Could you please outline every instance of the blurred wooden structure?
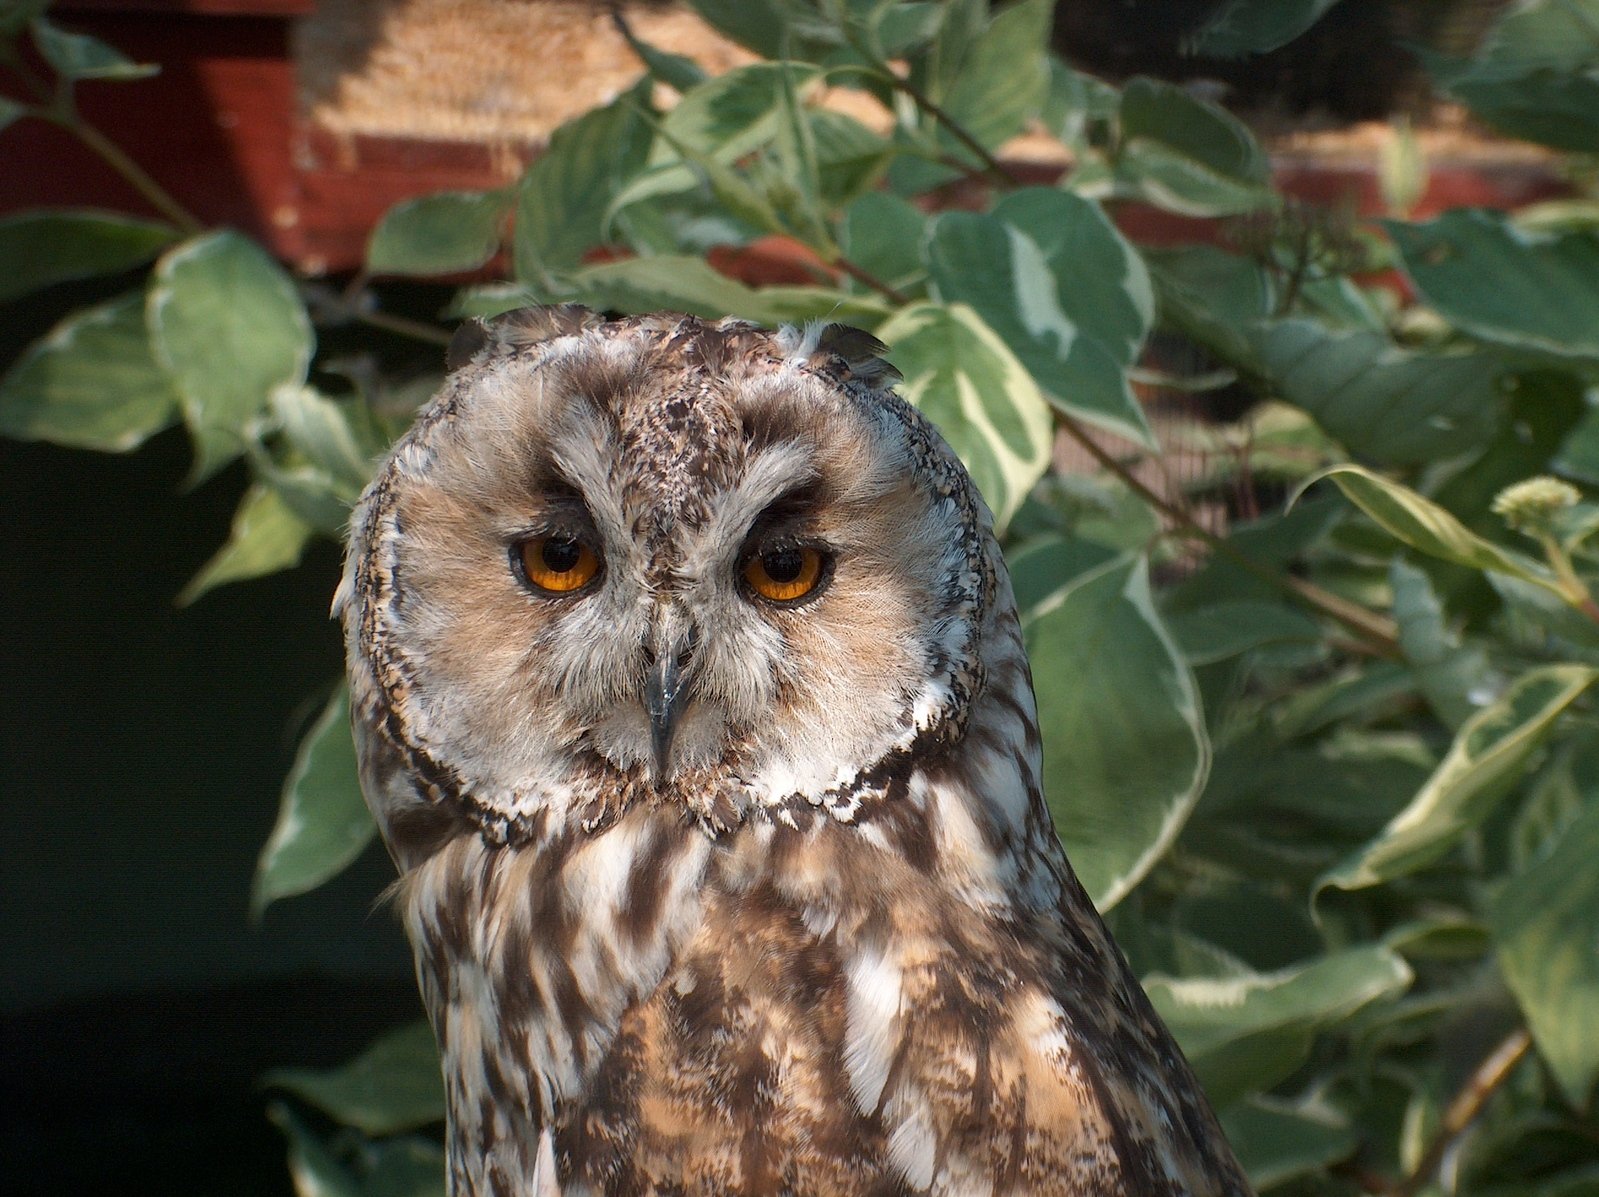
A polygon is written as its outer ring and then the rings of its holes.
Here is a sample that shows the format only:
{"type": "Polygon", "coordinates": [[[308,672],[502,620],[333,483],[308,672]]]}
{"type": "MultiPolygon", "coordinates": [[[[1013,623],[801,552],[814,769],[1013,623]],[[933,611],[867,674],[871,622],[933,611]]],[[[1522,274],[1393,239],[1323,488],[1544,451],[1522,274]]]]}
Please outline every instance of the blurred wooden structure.
{"type": "MultiPolygon", "coordinates": [[[[380,214],[400,199],[445,189],[479,189],[509,184],[560,121],[610,97],[638,76],[639,64],[611,24],[604,0],[59,0],[51,16],[65,27],[98,35],[136,59],[161,65],[158,77],[134,83],[87,83],[79,89],[82,107],[95,123],[205,222],[240,227],[265,241],[284,260],[309,273],[349,271],[360,264],[367,235],[380,214]]],[[[0,213],[56,203],[144,211],[138,196],[94,156],[52,125],[26,120],[6,130],[0,149],[13,166],[0,173],[0,213]]],[[[1289,193],[1367,213],[1381,211],[1376,165],[1382,125],[1372,125],[1370,137],[1344,137],[1341,149],[1292,135],[1272,141],[1280,182],[1289,193]]],[[[1558,192],[1560,183],[1540,159],[1429,155],[1432,179],[1415,215],[1463,204],[1512,207],[1558,192]]],[[[645,39],[722,71],[751,57],[701,24],[686,8],[653,0],[627,0],[628,15],[645,39]]],[[[1140,240],[1159,245],[1217,238],[1217,226],[1123,204],[1117,219],[1140,240]]],[[[1068,163],[1023,143],[1013,148],[1019,175],[1040,182],[1054,181],[1068,163]]]]}

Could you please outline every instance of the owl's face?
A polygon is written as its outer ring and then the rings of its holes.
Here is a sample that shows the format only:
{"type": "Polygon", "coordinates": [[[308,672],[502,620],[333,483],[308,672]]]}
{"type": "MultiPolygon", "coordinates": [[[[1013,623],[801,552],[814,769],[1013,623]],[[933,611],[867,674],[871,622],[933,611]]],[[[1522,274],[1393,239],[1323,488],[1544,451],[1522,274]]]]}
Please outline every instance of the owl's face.
{"type": "Polygon", "coordinates": [[[397,450],[365,503],[351,552],[355,586],[369,597],[351,632],[374,658],[413,742],[482,805],[513,822],[592,790],[684,801],[714,793],[735,805],[818,798],[958,713],[987,566],[985,537],[972,537],[973,494],[945,448],[900,401],[872,386],[881,364],[861,357],[859,370],[804,335],[658,318],[609,324],[569,310],[534,312],[481,332],[475,354],[397,450]]]}

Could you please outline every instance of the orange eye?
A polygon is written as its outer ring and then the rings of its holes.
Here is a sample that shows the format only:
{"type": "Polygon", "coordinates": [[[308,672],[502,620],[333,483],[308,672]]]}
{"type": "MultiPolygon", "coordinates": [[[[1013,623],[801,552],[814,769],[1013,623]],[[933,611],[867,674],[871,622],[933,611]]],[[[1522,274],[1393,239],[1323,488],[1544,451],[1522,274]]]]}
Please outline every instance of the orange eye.
{"type": "Polygon", "coordinates": [[[803,546],[793,546],[769,550],[751,559],[743,568],[744,579],[756,594],[772,602],[789,603],[804,597],[816,589],[824,573],[824,557],[817,549],[803,546]]]}
{"type": "Polygon", "coordinates": [[[571,536],[557,533],[535,537],[520,544],[518,551],[525,576],[538,589],[553,593],[568,593],[585,586],[598,574],[600,560],[590,548],[571,536]]]}

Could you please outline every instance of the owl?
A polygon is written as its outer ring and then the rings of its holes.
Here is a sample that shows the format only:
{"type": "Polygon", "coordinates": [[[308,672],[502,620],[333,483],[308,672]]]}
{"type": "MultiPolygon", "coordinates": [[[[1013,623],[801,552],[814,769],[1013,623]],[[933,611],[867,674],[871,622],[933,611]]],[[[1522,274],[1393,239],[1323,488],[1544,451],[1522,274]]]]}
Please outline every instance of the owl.
{"type": "Polygon", "coordinates": [[[1040,792],[1040,736],[1017,613],[987,508],[938,432],[890,388],[896,377],[871,335],[837,325],[780,330],[666,314],[615,320],[563,305],[514,312],[457,333],[444,388],[395,447],[356,510],[340,596],[363,789],[401,876],[394,891],[444,1065],[449,1191],[457,1197],[765,1197],[1247,1194],[1248,1185],[1201,1090],[1066,862],[1040,792]]]}

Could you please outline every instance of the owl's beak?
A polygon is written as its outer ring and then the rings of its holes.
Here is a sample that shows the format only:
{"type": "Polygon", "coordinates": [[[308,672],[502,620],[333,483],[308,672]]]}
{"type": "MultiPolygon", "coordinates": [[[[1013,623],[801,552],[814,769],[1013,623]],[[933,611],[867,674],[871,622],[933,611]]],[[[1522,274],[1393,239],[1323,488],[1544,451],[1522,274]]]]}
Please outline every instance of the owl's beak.
{"type": "Polygon", "coordinates": [[[658,787],[667,776],[672,742],[680,718],[688,703],[690,688],[687,684],[685,665],[694,643],[691,635],[663,650],[658,650],[646,676],[644,691],[644,702],[651,724],[652,768],[652,783],[658,787]]]}

